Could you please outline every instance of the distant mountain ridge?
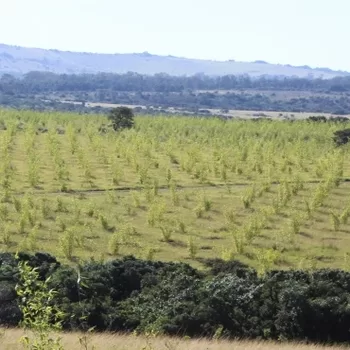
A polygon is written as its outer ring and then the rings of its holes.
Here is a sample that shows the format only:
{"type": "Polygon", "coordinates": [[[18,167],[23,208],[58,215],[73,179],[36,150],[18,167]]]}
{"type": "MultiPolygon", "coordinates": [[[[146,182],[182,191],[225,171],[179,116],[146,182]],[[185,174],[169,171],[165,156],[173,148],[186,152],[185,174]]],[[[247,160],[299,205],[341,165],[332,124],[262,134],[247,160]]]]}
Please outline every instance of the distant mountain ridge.
{"type": "Polygon", "coordinates": [[[259,60],[252,62],[238,62],[233,60],[225,61],[216,61],[184,58],[178,57],[153,55],[148,53],[116,54],[108,54],[76,52],[30,48],[0,44],[0,74],[7,73],[17,75],[25,74],[31,71],[43,71],[64,74],[76,74],[105,72],[112,73],[121,73],[134,72],[149,75],[160,73],[165,73],[173,76],[203,74],[211,76],[228,75],[248,75],[252,77],[269,76],[288,77],[319,78],[329,79],[338,76],[350,76],[349,72],[332,70],[328,68],[312,68],[308,66],[297,66],[272,64],[259,60]]]}

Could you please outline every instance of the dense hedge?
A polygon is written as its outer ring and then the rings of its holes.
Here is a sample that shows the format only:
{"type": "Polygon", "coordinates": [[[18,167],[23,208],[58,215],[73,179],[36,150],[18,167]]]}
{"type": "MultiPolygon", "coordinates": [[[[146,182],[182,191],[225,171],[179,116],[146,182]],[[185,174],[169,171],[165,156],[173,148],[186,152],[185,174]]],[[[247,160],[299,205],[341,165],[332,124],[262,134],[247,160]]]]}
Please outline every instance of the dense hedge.
{"type": "MultiPolygon", "coordinates": [[[[39,268],[41,278],[51,277],[50,284],[58,293],[56,302],[67,315],[63,326],[68,330],[95,326],[97,331],[155,331],[175,335],[202,336],[213,336],[220,328],[223,336],[229,337],[306,340],[321,342],[350,342],[350,273],[340,270],[296,271],[273,271],[262,277],[258,277],[255,271],[236,261],[226,262],[215,260],[208,262],[208,273],[199,272],[186,264],[144,261],[129,257],[108,262],[90,261],[80,267],[80,284],[76,268],[62,265],[53,257],[47,254],[39,253],[34,255],[20,254],[20,259],[29,261],[30,265],[39,268]],[[86,320],[82,320],[82,316],[87,316],[86,320]]],[[[21,318],[21,314],[18,308],[14,288],[18,277],[17,262],[12,254],[5,253],[0,255],[0,324],[6,326],[17,325],[21,318]]]]}

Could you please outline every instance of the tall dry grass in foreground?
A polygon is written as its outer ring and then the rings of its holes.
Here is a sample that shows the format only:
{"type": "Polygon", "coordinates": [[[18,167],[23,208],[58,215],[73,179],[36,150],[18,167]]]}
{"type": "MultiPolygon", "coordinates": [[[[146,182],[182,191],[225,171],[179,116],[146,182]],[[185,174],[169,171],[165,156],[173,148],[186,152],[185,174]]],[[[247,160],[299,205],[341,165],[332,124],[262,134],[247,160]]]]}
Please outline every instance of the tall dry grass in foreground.
{"type": "MultiPolygon", "coordinates": [[[[286,350],[325,350],[330,349],[334,350],[345,349],[348,347],[334,346],[308,345],[294,343],[251,342],[247,341],[221,341],[202,339],[188,340],[166,337],[148,338],[140,336],[113,334],[104,333],[102,334],[94,334],[89,336],[87,346],[81,346],[79,339],[84,335],[77,333],[67,333],[62,335],[62,344],[66,350],[90,349],[103,350],[233,350],[275,350],[279,349],[286,350]]],[[[18,350],[22,348],[17,340],[25,333],[21,330],[17,329],[12,330],[1,330],[0,345],[1,350],[18,350]]]]}

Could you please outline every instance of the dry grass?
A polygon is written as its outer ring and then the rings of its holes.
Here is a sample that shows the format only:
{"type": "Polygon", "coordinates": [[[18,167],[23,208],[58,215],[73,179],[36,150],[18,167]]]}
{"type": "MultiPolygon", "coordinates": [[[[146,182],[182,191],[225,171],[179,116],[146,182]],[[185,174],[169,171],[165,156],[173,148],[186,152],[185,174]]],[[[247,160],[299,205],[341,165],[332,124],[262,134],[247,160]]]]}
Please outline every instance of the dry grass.
{"type": "MultiPolygon", "coordinates": [[[[342,349],[346,347],[336,346],[308,345],[296,343],[251,342],[247,341],[220,341],[203,339],[187,340],[167,337],[149,338],[138,336],[114,334],[109,334],[105,333],[97,335],[93,335],[88,340],[88,347],[81,346],[79,339],[84,335],[76,333],[63,334],[62,343],[65,349],[73,350],[77,349],[92,349],[94,345],[96,350],[205,350],[259,350],[275,350],[279,349],[286,350],[304,350],[329,349],[333,350],[342,349]]],[[[21,330],[5,330],[0,340],[1,343],[0,348],[3,350],[18,350],[22,348],[17,340],[25,333],[21,330]]]]}

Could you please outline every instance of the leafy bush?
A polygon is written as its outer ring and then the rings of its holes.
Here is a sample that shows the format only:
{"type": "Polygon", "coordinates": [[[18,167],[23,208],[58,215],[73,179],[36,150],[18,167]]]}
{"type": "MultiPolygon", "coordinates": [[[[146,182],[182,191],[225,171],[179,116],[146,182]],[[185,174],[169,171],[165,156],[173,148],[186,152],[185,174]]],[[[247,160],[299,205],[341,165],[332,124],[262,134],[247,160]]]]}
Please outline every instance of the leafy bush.
{"type": "Polygon", "coordinates": [[[349,142],[350,134],[350,129],[345,129],[343,130],[339,130],[335,132],[334,133],[333,141],[335,142],[336,146],[341,146],[349,142]]]}
{"type": "Polygon", "coordinates": [[[128,129],[132,128],[134,124],[134,115],[133,110],[127,107],[116,107],[118,108],[113,108],[110,112],[108,116],[109,120],[111,120],[113,129],[116,131],[127,128],[128,129]]]}
{"type": "MultiPolygon", "coordinates": [[[[41,252],[34,255],[19,254],[20,260],[37,269],[39,280],[45,281],[49,275],[48,288],[56,290],[55,305],[66,315],[62,323],[63,328],[69,330],[84,330],[94,327],[99,331],[135,331],[162,334],[217,337],[218,331],[222,336],[229,337],[270,339],[285,339],[299,341],[326,342],[350,342],[349,326],[350,322],[350,273],[340,270],[294,271],[270,271],[260,278],[256,271],[237,261],[226,262],[218,259],[206,261],[209,271],[202,273],[183,263],[170,263],[138,260],[131,256],[118,260],[102,262],[92,260],[85,263],[78,269],[62,265],[52,256],[41,252]]],[[[0,258],[0,326],[15,326],[21,321],[22,315],[17,303],[15,287],[19,280],[18,264],[13,254],[1,253],[0,258]]]]}

